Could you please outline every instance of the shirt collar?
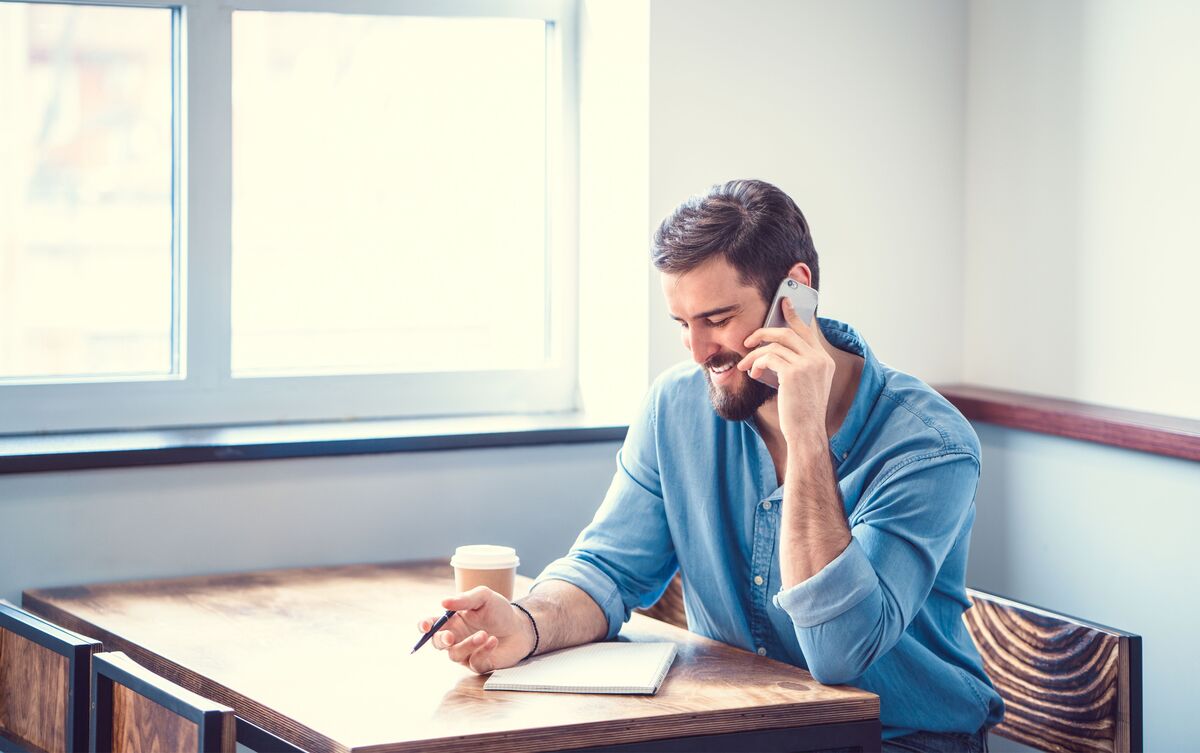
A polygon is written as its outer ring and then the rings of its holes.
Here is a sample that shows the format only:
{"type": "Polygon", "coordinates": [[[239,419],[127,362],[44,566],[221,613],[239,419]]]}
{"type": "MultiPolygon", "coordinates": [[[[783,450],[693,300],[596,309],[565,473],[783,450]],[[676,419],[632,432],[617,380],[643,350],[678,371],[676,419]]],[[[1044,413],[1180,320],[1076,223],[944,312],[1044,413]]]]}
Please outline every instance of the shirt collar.
{"type": "Polygon", "coordinates": [[[851,406],[840,428],[830,440],[831,448],[839,464],[845,459],[857,441],[884,387],[884,376],[882,367],[867,344],[855,329],[849,325],[836,320],[818,317],[822,332],[827,340],[835,347],[862,357],[864,362],[857,390],[851,406]]]}

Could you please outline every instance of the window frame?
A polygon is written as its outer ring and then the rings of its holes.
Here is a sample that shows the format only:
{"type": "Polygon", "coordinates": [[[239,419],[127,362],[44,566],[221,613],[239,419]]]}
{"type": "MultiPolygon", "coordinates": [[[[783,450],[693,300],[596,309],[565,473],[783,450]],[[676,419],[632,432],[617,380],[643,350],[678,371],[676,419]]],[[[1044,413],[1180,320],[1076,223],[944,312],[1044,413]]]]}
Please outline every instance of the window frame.
{"type": "MultiPolygon", "coordinates": [[[[0,435],[141,428],[280,423],[363,419],[571,412],[578,409],[579,206],[579,155],[578,14],[576,0],[184,0],[175,3],[150,0],[66,0],[66,4],[161,8],[172,10],[173,131],[172,344],[173,374],[164,376],[71,378],[32,381],[0,380],[0,435]],[[236,11],[301,12],[367,15],[541,19],[546,22],[547,84],[546,265],[549,363],[541,369],[432,373],[233,377],[231,366],[232,194],[232,19],[236,11]]],[[[29,4],[64,4],[63,0],[20,0],[29,4]]]]}

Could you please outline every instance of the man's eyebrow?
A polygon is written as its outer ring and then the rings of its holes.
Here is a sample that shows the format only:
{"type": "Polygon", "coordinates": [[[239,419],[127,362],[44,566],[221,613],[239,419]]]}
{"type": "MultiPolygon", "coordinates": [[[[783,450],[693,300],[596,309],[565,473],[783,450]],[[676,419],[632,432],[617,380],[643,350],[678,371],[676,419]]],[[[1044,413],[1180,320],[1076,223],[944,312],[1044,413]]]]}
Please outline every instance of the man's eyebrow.
{"type": "MultiPolygon", "coordinates": [[[[697,314],[691,318],[696,319],[707,318],[740,310],[740,305],[734,304],[713,309],[697,314]]],[[[684,321],[683,319],[672,314],[671,318],[676,321],[684,321]]]]}

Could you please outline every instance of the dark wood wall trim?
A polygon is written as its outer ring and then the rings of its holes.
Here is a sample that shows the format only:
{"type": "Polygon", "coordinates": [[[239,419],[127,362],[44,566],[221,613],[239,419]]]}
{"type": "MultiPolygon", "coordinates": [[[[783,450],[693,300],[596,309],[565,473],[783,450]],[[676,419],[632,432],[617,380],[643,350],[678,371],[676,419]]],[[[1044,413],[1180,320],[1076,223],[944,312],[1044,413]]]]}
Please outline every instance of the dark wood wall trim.
{"type": "Polygon", "coordinates": [[[585,413],[541,416],[507,416],[404,420],[358,421],[260,426],[199,427],[155,430],[0,436],[0,474],[79,470],[171,464],[224,462],[351,455],[623,441],[628,426],[618,423],[592,420],[585,413]]]}
{"type": "Polygon", "coordinates": [[[937,385],[937,390],[953,404],[970,420],[1109,445],[1123,448],[1200,462],[1200,420],[1161,415],[963,384],[937,385]]]}

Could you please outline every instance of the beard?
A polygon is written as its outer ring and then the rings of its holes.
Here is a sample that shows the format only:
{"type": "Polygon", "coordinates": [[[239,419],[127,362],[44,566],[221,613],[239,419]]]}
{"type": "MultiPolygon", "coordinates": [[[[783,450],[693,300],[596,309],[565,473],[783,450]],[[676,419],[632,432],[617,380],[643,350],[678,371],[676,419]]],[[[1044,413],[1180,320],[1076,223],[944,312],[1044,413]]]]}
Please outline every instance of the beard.
{"type": "Polygon", "coordinates": [[[731,421],[743,421],[751,417],[763,404],[776,395],[776,390],[750,377],[747,371],[734,374],[729,387],[719,387],[713,383],[709,368],[720,367],[728,364],[734,367],[742,358],[736,354],[726,352],[715,355],[703,367],[705,377],[708,384],[710,400],[716,413],[722,418],[731,421]]]}

